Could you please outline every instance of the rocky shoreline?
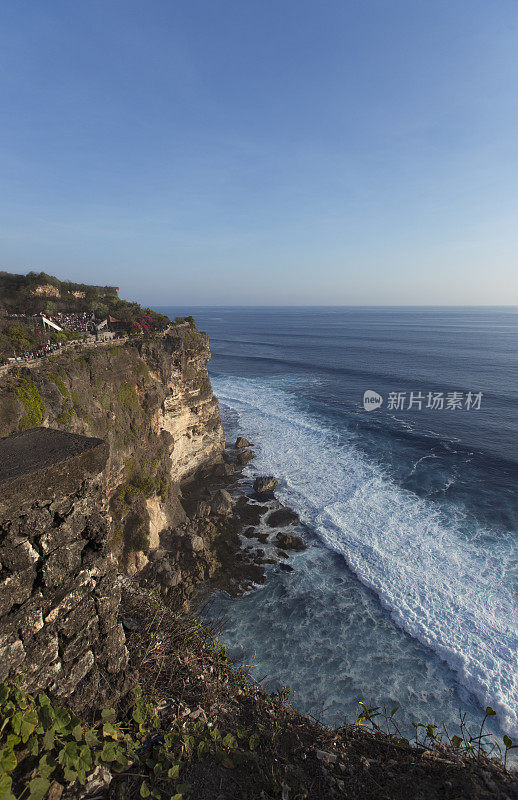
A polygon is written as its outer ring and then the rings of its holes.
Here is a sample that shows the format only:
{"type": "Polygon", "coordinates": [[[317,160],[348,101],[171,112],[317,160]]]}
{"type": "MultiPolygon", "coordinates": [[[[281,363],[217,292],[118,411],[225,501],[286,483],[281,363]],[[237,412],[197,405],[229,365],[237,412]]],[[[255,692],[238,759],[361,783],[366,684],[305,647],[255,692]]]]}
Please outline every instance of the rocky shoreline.
{"type": "Polygon", "coordinates": [[[253,480],[243,476],[244,467],[254,458],[251,442],[239,435],[234,444],[226,446],[222,462],[201,468],[182,483],[180,500],[187,519],[174,529],[166,529],[160,535],[160,545],[150,556],[150,561],[139,575],[139,583],[144,587],[159,586],[162,596],[172,605],[186,611],[194,605],[202,604],[214,590],[223,590],[234,598],[266,582],[265,570],[268,566],[277,564],[279,569],[291,573],[290,554],[306,549],[297,514],[274,497],[278,480],[272,476],[260,476],[253,480]]]}

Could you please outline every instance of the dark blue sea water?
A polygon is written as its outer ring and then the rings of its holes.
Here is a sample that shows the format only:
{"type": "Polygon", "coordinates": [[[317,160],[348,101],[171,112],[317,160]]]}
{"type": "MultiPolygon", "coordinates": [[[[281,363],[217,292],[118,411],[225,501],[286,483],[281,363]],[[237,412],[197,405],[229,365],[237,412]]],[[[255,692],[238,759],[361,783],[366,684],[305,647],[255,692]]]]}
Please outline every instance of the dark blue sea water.
{"type": "Polygon", "coordinates": [[[306,527],[307,551],[291,557],[292,574],[272,567],[265,585],[234,601],[221,594],[214,599],[213,612],[227,617],[221,640],[273,690],[286,684],[292,688],[294,705],[334,725],[355,718],[358,699],[373,705],[401,706],[399,716],[408,730],[411,720],[455,724],[460,705],[473,725],[488,704],[499,714],[493,730],[518,736],[518,499],[518,309],[514,308],[167,308],[171,316],[194,313],[199,329],[209,332],[213,356],[210,371],[229,437],[241,432],[254,443],[257,456],[247,474],[272,473],[281,480],[277,496],[298,511],[306,527]],[[364,391],[373,390],[385,398],[381,408],[367,413],[362,402],[364,391]],[[428,393],[443,393],[445,408],[426,409],[428,393]],[[404,393],[403,410],[389,407],[389,393],[404,393]],[[425,398],[407,410],[410,393],[425,398]],[[446,408],[454,391],[462,407],[446,408]],[[481,391],[480,407],[467,408],[481,391]]]}

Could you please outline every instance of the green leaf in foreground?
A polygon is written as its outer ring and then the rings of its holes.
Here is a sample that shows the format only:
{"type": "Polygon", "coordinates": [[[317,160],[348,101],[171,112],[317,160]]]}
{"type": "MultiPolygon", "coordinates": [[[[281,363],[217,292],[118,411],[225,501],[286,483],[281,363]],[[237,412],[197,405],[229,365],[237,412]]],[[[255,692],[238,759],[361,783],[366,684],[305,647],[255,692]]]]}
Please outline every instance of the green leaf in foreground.
{"type": "Polygon", "coordinates": [[[29,786],[29,796],[30,800],[43,800],[50,786],[50,782],[45,778],[37,777],[30,781],[29,786]]]}
{"type": "Polygon", "coordinates": [[[16,756],[12,750],[8,747],[4,747],[0,752],[0,769],[3,773],[7,773],[12,771],[16,768],[17,764],[17,760],[16,756]]]}
{"type": "Polygon", "coordinates": [[[53,773],[56,768],[56,762],[53,757],[48,755],[44,755],[39,762],[39,771],[42,777],[47,778],[53,773]]]}
{"type": "Polygon", "coordinates": [[[0,800],[16,800],[15,796],[12,794],[11,790],[12,780],[10,776],[4,775],[0,777],[0,800]]]}
{"type": "Polygon", "coordinates": [[[108,723],[113,723],[116,717],[116,713],[113,708],[109,708],[107,709],[103,709],[101,716],[103,722],[108,723]]]}
{"type": "Polygon", "coordinates": [[[460,736],[456,735],[454,735],[451,739],[451,743],[453,747],[457,749],[461,744],[462,744],[463,740],[460,736]]]}
{"type": "Polygon", "coordinates": [[[115,761],[117,757],[117,746],[115,742],[111,741],[106,741],[101,752],[101,757],[103,761],[110,762],[115,761]]]}

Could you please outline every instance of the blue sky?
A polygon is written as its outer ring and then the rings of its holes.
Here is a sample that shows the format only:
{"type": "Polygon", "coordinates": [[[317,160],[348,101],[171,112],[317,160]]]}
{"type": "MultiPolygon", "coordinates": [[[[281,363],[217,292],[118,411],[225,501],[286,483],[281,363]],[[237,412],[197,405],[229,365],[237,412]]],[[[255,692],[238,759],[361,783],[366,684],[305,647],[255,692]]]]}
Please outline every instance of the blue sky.
{"type": "Polygon", "coordinates": [[[152,304],[518,304],[518,4],[513,0],[366,0],[226,2],[153,0],[5,1],[0,11],[0,267],[11,271],[44,270],[64,278],[121,285],[121,295],[152,304]]]}

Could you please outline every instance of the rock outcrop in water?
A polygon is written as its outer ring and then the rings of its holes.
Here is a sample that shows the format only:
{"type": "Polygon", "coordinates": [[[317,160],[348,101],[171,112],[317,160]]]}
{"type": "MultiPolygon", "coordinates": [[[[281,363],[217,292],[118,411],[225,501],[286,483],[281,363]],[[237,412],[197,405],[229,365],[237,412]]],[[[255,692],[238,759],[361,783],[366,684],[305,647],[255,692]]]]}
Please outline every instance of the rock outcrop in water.
{"type": "Polygon", "coordinates": [[[255,479],[253,485],[254,491],[258,494],[273,494],[275,488],[279,485],[279,481],[272,476],[262,476],[255,479]]]}

